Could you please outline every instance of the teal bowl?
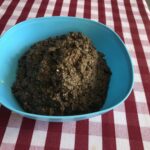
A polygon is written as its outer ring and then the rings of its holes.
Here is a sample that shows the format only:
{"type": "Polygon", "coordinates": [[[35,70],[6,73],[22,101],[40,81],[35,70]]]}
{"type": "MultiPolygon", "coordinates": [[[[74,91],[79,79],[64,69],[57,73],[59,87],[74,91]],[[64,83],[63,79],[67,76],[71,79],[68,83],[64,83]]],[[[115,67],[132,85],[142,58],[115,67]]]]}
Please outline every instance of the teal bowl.
{"type": "Polygon", "coordinates": [[[133,85],[133,69],[130,57],[128,52],[123,42],[116,33],[106,26],[100,23],[86,19],[77,18],[73,17],[48,17],[44,18],[36,18],[25,21],[16,25],[10,29],[1,37],[0,42],[0,103],[10,110],[28,118],[36,119],[46,121],[55,122],[74,121],[81,120],[96,116],[107,112],[111,110],[127,99],[132,89],[133,85]],[[21,56],[33,44],[37,42],[45,39],[50,36],[54,36],[64,34],[72,31],[82,32],[90,38],[93,42],[97,49],[102,51],[105,54],[107,62],[112,72],[108,93],[104,106],[100,110],[96,112],[81,115],[63,116],[50,116],[33,114],[25,112],[19,105],[16,100],[11,91],[11,87],[16,78],[16,73],[17,69],[18,61],[21,56]]]}

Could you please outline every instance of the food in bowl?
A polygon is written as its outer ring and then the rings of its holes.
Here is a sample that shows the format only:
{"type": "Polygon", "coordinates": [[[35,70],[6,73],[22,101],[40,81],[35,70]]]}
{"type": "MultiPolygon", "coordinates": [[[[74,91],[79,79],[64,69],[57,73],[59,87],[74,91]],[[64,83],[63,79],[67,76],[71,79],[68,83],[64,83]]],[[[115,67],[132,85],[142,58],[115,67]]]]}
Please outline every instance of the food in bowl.
{"type": "Polygon", "coordinates": [[[17,74],[17,78],[12,87],[12,91],[17,100],[22,107],[26,112],[45,115],[72,115],[83,114],[98,111],[103,105],[105,101],[107,94],[111,73],[110,68],[108,67],[103,53],[96,51],[96,49],[89,38],[79,32],[72,32],[67,34],[59,36],[49,38],[43,41],[36,43],[20,58],[19,63],[17,74]]]}

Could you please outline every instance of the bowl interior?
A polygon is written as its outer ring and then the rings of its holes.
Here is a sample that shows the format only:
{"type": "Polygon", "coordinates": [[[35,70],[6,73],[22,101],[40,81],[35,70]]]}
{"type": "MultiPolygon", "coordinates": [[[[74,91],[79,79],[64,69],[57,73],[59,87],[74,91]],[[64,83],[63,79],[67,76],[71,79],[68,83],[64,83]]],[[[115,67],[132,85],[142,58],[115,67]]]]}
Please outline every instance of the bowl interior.
{"type": "MultiPolygon", "coordinates": [[[[117,35],[112,31],[105,26],[101,24],[91,21],[84,19],[75,18],[69,17],[53,17],[49,18],[44,18],[32,19],[19,24],[15,26],[5,33],[5,35],[1,38],[0,43],[0,69],[1,67],[0,76],[0,99],[2,104],[11,109],[19,111],[20,113],[24,113],[18,104],[16,100],[11,92],[11,87],[16,77],[17,64],[20,57],[34,43],[47,38],[50,36],[54,36],[64,34],[73,31],[77,31],[82,32],[90,38],[93,42],[97,49],[101,51],[105,54],[106,58],[108,64],[111,69],[112,73],[109,89],[106,101],[103,107],[99,112],[99,114],[107,111],[111,109],[117,105],[125,99],[129,93],[131,89],[133,81],[133,76],[132,65],[128,54],[124,45],[117,35]]],[[[89,118],[85,114],[85,118],[89,118]]]]}

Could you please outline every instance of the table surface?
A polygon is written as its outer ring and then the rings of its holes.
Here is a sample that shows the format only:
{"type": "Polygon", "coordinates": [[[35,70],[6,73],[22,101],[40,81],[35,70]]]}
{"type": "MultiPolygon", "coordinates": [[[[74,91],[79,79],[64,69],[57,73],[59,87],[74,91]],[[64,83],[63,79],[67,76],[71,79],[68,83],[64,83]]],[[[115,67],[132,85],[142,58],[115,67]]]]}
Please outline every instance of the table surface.
{"type": "Polygon", "coordinates": [[[32,120],[23,117],[11,112],[2,106],[0,106],[0,150],[40,150],[44,149],[49,150],[54,150],[58,149],[63,150],[88,150],[86,149],[93,150],[127,150],[131,149],[136,150],[150,150],[150,13],[145,0],[70,0],[0,0],[0,35],[17,23],[29,18],[45,16],[53,16],[58,15],[83,17],[102,22],[117,32],[126,44],[132,59],[134,68],[135,82],[133,90],[128,99],[122,104],[112,111],[101,116],[98,116],[90,119],[77,122],[61,123],[50,123],[32,120]]]}

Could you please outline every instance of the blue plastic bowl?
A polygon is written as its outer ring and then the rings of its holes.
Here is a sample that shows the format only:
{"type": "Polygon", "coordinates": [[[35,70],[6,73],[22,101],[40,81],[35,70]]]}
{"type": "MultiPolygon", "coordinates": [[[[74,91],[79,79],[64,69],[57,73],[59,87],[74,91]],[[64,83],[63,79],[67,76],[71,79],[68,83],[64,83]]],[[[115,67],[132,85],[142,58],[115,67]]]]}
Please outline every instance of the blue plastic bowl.
{"type": "Polygon", "coordinates": [[[0,103],[12,111],[29,118],[47,121],[57,122],[72,121],[80,120],[85,119],[108,112],[121,103],[128,97],[131,91],[133,84],[133,69],[130,57],[125,46],[117,34],[110,29],[104,25],[100,23],[86,19],[77,18],[71,17],[51,17],[47,18],[37,18],[28,20],[23,22],[16,25],[10,29],[1,37],[0,42],[0,103]],[[106,59],[109,66],[111,68],[112,74],[106,101],[102,109],[96,112],[82,115],[62,116],[50,116],[33,114],[25,112],[18,104],[11,91],[11,87],[16,78],[17,64],[20,57],[31,45],[50,36],[54,36],[64,34],[71,31],[77,31],[82,32],[90,38],[93,42],[97,49],[102,51],[106,55],[106,59]]]}

